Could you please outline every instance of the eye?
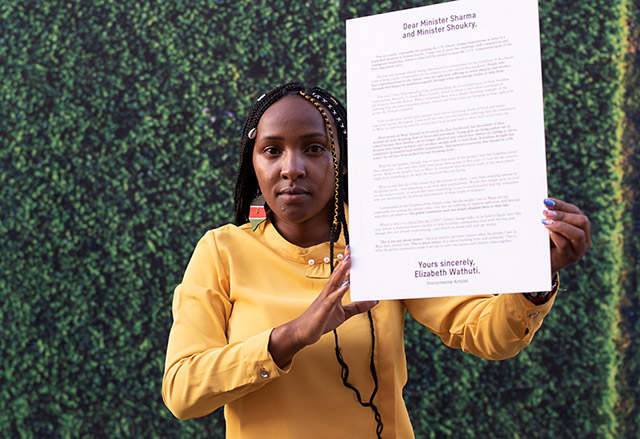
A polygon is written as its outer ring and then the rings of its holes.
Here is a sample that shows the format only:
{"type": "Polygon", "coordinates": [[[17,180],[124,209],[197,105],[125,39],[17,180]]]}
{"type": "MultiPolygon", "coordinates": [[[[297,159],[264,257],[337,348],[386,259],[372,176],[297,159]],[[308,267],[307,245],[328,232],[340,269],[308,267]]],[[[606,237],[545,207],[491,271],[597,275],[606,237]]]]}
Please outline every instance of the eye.
{"type": "Polygon", "coordinates": [[[308,146],[307,149],[308,152],[316,154],[321,153],[325,151],[325,149],[324,145],[318,144],[312,144],[308,146]]]}
{"type": "Polygon", "coordinates": [[[280,150],[280,149],[274,146],[268,146],[264,148],[263,147],[262,153],[268,156],[272,156],[279,155],[281,151],[280,150]]]}

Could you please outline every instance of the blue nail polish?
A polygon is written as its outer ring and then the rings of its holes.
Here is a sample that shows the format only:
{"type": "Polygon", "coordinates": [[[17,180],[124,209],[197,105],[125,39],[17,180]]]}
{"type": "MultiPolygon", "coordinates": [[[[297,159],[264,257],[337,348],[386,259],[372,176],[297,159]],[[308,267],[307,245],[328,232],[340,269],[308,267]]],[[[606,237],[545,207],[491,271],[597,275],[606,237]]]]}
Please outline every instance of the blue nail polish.
{"type": "Polygon", "coordinates": [[[350,259],[350,255],[348,255],[343,259],[343,263],[345,263],[350,259]]]}
{"type": "Polygon", "coordinates": [[[342,287],[349,285],[350,281],[351,280],[347,280],[343,282],[341,286],[342,287]]]}
{"type": "Polygon", "coordinates": [[[554,223],[554,221],[550,219],[543,219],[542,222],[544,225],[550,225],[554,223]]]}
{"type": "Polygon", "coordinates": [[[555,202],[553,200],[546,198],[544,200],[544,204],[547,206],[551,207],[555,206],[555,202]]]}
{"type": "Polygon", "coordinates": [[[543,213],[545,216],[549,216],[552,217],[557,215],[556,211],[550,210],[544,210],[543,213]]]}

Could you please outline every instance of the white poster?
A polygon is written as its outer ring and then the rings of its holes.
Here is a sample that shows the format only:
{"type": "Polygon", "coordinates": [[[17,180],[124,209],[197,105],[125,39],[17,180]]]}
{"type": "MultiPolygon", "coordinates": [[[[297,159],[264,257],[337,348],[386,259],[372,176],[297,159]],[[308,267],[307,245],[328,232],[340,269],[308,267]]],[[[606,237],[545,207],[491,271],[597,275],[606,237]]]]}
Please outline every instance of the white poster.
{"type": "Polygon", "coordinates": [[[497,293],[542,291],[551,289],[549,237],[541,222],[544,199],[547,194],[541,68],[537,0],[461,0],[347,21],[347,99],[349,115],[349,211],[352,260],[351,291],[352,300],[412,298],[497,293]]]}

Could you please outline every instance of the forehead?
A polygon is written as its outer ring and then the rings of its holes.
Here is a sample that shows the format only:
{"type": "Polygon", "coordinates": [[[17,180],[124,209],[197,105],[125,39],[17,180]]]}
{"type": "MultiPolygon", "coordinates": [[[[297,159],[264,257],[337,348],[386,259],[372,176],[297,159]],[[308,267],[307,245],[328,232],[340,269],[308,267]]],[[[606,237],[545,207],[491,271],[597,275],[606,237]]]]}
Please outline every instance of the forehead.
{"type": "Polygon", "coordinates": [[[264,113],[260,119],[257,128],[259,135],[267,135],[272,132],[306,129],[324,132],[326,124],[318,109],[301,96],[297,95],[287,95],[270,106],[264,113]]]}

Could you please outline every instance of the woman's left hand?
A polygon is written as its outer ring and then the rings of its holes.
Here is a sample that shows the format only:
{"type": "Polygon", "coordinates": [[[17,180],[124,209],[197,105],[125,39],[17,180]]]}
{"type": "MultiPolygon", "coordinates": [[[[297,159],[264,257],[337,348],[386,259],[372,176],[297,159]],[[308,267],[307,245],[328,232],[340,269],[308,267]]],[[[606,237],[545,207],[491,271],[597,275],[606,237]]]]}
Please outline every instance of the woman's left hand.
{"type": "Polygon", "coordinates": [[[551,245],[551,268],[554,273],[565,267],[574,263],[580,260],[592,245],[590,221],[587,216],[583,214],[579,208],[572,204],[553,198],[549,198],[544,201],[546,209],[543,213],[545,217],[543,223],[550,233],[551,245]]]}

